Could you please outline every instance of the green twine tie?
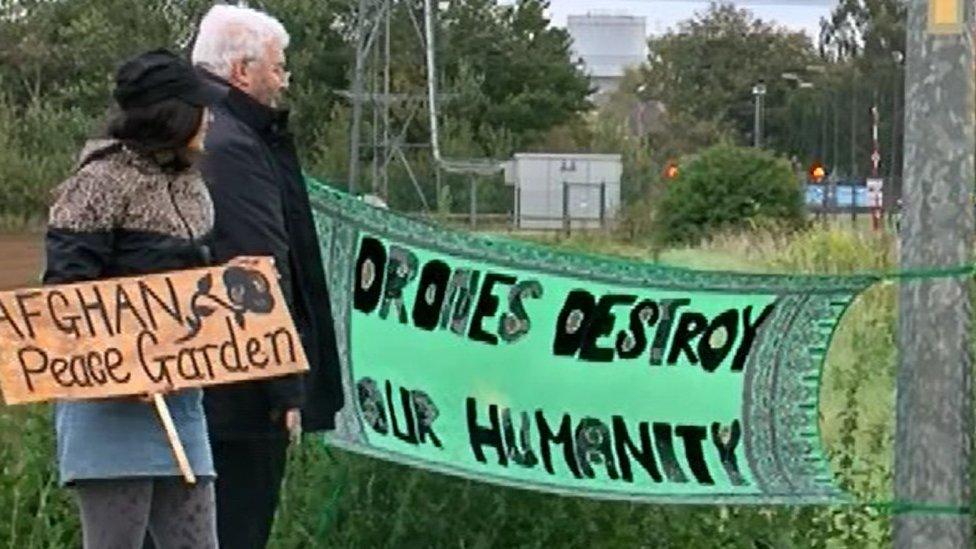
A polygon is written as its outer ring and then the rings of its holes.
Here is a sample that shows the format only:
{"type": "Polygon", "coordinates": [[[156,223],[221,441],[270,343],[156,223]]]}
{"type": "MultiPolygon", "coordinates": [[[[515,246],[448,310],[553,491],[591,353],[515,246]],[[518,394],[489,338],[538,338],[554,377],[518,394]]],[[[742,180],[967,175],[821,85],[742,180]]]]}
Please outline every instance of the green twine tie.
{"type": "Polygon", "coordinates": [[[902,270],[883,272],[876,275],[881,281],[890,282],[905,280],[923,280],[928,279],[951,278],[962,276],[971,276],[976,275],[976,264],[939,268],[923,268],[902,270]]]}
{"type": "Polygon", "coordinates": [[[958,505],[940,503],[901,501],[890,501],[888,502],[877,502],[861,504],[852,504],[855,506],[862,506],[879,510],[883,513],[891,515],[902,515],[909,514],[932,515],[967,516],[971,514],[971,505],[966,504],[958,505]]]}

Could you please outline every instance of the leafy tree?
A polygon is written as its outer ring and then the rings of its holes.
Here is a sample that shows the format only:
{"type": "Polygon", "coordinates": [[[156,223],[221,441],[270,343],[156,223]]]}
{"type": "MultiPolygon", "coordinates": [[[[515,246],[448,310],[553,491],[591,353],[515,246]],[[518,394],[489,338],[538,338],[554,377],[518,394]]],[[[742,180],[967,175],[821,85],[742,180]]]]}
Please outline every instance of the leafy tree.
{"type": "MultiPolygon", "coordinates": [[[[821,55],[832,67],[833,79],[824,82],[837,101],[839,95],[845,104],[832,106],[842,110],[841,116],[860,120],[854,139],[856,158],[854,171],[861,175],[869,173],[871,147],[869,106],[878,106],[880,113],[880,130],[883,155],[882,175],[900,178],[903,141],[904,56],[906,45],[907,0],[842,0],[828,18],[821,21],[821,55]],[[860,105],[859,112],[850,112],[854,105],[860,105]]],[[[850,150],[850,131],[842,132],[841,150],[850,150]]]]}
{"type": "Polygon", "coordinates": [[[176,47],[187,40],[192,31],[191,14],[204,5],[203,1],[136,3],[119,0],[62,0],[57,2],[37,0],[0,2],[0,131],[3,135],[3,157],[0,161],[0,217],[13,225],[43,216],[48,200],[47,189],[62,179],[73,163],[81,142],[99,129],[99,122],[108,106],[112,74],[120,61],[136,53],[157,47],[176,47]]]}
{"type": "Polygon", "coordinates": [[[789,130],[788,117],[783,107],[791,86],[781,78],[783,73],[794,71],[816,61],[816,53],[808,37],[801,33],[788,31],[756,18],[749,12],[724,3],[713,3],[707,11],[679,24],[677,29],[649,42],[649,59],[644,71],[645,98],[662,101],[675,118],[705,121],[732,129],[742,143],[751,140],[754,125],[753,86],[763,81],[767,88],[766,140],[771,147],[781,146],[789,130]]]}
{"type": "Polygon", "coordinates": [[[878,59],[889,60],[893,52],[904,52],[906,43],[907,2],[903,0],[841,0],[829,17],[821,21],[820,49],[824,57],[833,60],[841,60],[853,58],[878,59]]]}
{"type": "MultiPolygon", "coordinates": [[[[151,48],[189,49],[199,20],[213,2],[209,0],[161,0],[150,2],[119,0],[0,0],[0,119],[4,120],[4,162],[0,163],[0,212],[42,216],[47,189],[65,175],[82,141],[96,131],[110,101],[113,72],[121,60],[151,48]]],[[[522,0],[508,7],[495,0],[453,2],[438,13],[438,63],[443,92],[458,93],[458,101],[444,103],[445,148],[469,155],[501,158],[550,138],[554,128],[574,126],[587,109],[588,82],[570,58],[568,34],[552,27],[545,15],[546,1],[522,0]]],[[[349,102],[338,92],[349,88],[358,0],[256,0],[249,3],[280,18],[293,38],[288,52],[292,81],[288,97],[296,139],[310,169],[324,170],[323,175],[342,182],[348,153],[349,102]]],[[[393,93],[424,95],[427,76],[417,25],[421,1],[396,2],[391,23],[393,93]]],[[[390,116],[402,123],[412,116],[415,122],[403,140],[411,144],[428,139],[424,101],[394,102],[390,116]]],[[[419,185],[433,203],[435,172],[424,149],[407,149],[419,185]]],[[[498,196],[506,187],[484,184],[486,210],[504,210],[511,197],[498,196]]],[[[406,188],[405,196],[415,195],[413,182],[405,171],[393,170],[391,184],[406,188]]],[[[364,135],[374,117],[368,106],[364,116],[364,135]]],[[[419,207],[414,198],[395,207],[419,207]]],[[[366,161],[371,149],[363,148],[366,161]]]]}
{"type": "MultiPolygon", "coordinates": [[[[28,219],[33,216],[43,216],[47,199],[46,189],[58,182],[67,173],[83,141],[100,130],[100,123],[111,100],[109,95],[116,66],[128,57],[152,48],[165,47],[175,50],[189,50],[199,20],[212,3],[208,0],[163,0],[151,2],[132,2],[125,0],[0,0],[0,128],[4,152],[0,167],[0,216],[28,219]]],[[[290,67],[295,75],[290,96],[299,146],[320,159],[337,153],[316,144],[329,139],[336,98],[333,90],[346,86],[350,54],[344,34],[352,0],[279,0],[253,4],[279,16],[291,32],[290,67]]]]}
{"type": "Polygon", "coordinates": [[[188,43],[194,24],[194,18],[210,3],[203,0],[148,2],[131,2],[123,0],[62,0],[57,2],[30,0],[17,2],[5,2],[0,17],[0,74],[5,90],[18,105],[48,101],[60,107],[75,107],[93,113],[102,111],[107,105],[112,72],[123,59],[152,48],[163,47],[175,48],[188,43]]]}
{"type": "Polygon", "coordinates": [[[349,88],[349,79],[354,56],[349,29],[355,17],[356,2],[352,0],[269,0],[252,6],[265,10],[281,20],[289,33],[291,41],[288,51],[288,66],[292,76],[287,97],[292,112],[291,123],[300,150],[306,151],[332,145],[323,141],[335,135],[331,124],[344,121],[336,118],[341,114],[337,109],[343,101],[336,92],[349,88]]]}
{"type": "Polygon", "coordinates": [[[515,146],[525,146],[539,139],[550,129],[570,121],[588,109],[589,81],[572,59],[570,52],[571,40],[566,30],[552,27],[545,13],[549,3],[544,0],[520,0],[512,5],[499,5],[498,0],[470,0],[462,2],[452,2],[441,15],[442,26],[439,53],[443,69],[448,80],[454,79],[464,70],[470,70],[480,82],[481,100],[470,103],[455,103],[445,114],[467,120],[475,130],[480,141],[488,129],[509,131],[516,137],[515,146]]]}

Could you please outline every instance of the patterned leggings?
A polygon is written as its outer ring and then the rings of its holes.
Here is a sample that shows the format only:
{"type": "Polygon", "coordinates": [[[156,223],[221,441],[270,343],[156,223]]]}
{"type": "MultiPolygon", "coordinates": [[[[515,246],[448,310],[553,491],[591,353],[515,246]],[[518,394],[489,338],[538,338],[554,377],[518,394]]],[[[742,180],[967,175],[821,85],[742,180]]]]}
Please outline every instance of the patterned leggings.
{"type": "Polygon", "coordinates": [[[188,485],[179,477],[155,477],[143,479],[111,479],[78,481],[74,487],[80,509],[85,549],[138,549],[142,547],[148,531],[158,549],[214,549],[218,548],[214,489],[212,479],[199,479],[196,485],[188,485]]]}

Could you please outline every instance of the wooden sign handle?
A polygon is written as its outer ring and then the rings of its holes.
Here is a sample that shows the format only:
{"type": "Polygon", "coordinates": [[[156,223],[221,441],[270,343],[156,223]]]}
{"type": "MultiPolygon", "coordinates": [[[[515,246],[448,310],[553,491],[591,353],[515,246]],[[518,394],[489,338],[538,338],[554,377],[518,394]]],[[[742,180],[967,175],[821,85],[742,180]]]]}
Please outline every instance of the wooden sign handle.
{"type": "Polygon", "coordinates": [[[158,414],[165,430],[169,443],[181,472],[187,484],[196,484],[196,478],[189,463],[186,453],[175,427],[167,405],[162,395],[158,393],[154,393],[152,397],[158,414]]]}

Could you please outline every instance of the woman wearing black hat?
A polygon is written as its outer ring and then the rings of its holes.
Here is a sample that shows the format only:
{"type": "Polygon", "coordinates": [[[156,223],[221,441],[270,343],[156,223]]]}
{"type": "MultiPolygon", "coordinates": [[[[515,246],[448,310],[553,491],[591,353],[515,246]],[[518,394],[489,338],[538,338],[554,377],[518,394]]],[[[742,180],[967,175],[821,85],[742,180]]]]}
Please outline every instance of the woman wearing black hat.
{"type": "MultiPolygon", "coordinates": [[[[122,65],[117,74],[114,95],[119,108],[108,124],[108,138],[87,143],[74,173],[56,189],[45,241],[47,261],[44,283],[56,284],[204,266],[209,263],[209,251],[205,244],[213,224],[213,207],[205,186],[192,161],[200,153],[207,126],[208,105],[220,99],[217,92],[198,79],[191,66],[168,51],[160,50],[138,56],[122,65]]],[[[140,547],[148,531],[160,549],[181,547],[208,548],[217,546],[213,485],[214,472],[199,389],[171,393],[165,398],[198,483],[190,486],[183,481],[153,406],[137,398],[57,402],[55,415],[61,483],[74,488],[80,508],[85,548],[140,547]]]]}

